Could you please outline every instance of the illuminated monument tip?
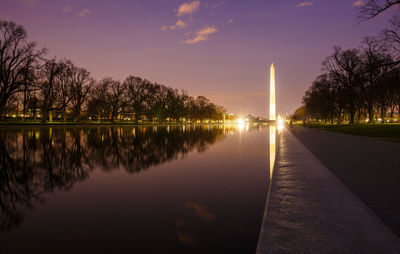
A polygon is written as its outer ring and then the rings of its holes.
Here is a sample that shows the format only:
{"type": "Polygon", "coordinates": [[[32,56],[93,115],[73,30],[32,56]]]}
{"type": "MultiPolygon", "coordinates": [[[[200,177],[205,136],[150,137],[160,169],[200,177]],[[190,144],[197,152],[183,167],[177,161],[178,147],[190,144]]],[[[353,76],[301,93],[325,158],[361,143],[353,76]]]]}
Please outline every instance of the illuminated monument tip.
{"type": "Polygon", "coordinates": [[[275,71],[273,63],[272,62],[270,69],[270,97],[269,116],[269,120],[273,120],[272,121],[276,120],[276,111],[275,92],[275,71]]]}

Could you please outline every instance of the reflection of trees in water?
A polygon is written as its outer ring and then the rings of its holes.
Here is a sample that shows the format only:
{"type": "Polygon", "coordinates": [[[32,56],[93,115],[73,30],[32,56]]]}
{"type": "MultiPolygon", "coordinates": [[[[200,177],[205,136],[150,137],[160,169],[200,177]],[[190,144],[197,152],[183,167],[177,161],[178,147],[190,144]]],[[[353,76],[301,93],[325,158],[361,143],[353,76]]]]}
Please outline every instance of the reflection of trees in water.
{"type": "Polygon", "coordinates": [[[209,130],[202,128],[189,128],[183,131],[183,127],[154,127],[147,128],[138,127],[134,128],[102,128],[90,129],[87,145],[90,151],[91,158],[97,158],[93,161],[104,170],[109,170],[121,167],[128,172],[137,172],[158,164],[185,156],[189,152],[195,149],[198,151],[204,151],[208,149],[209,145],[214,143],[223,136],[223,130],[215,128],[209,130]]]}
{"type": "Polygon", "coordinates": [[[4,130],[0,131],[0,231],[9,230],[22,222],[24,209],[33,207],[34,202],[44,202],[44,194],[53,192],[57,190],[69,190],[76,182],[86,180],[94,168],[106,171],[122,168],[130,173],[137,172],[162,163],[185,156],[189,152],[195,149],[200,152],[207,150],[210,145],[223,138],[227,130],[221,127],[209,128],[202,126],[193,127],[183,126],[175,127],[125,127],[65,128],[29,128],[4,130]]]}

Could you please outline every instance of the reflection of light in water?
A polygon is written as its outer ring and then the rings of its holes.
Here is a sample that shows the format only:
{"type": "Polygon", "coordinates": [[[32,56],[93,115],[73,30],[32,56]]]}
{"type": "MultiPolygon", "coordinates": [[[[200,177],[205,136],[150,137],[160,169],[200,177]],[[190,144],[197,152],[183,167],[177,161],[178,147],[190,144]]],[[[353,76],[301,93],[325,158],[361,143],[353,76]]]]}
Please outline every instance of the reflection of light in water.
{"type": "Polygon", "coordinates": [[[284,126],[284,120],[282,119],[278,119],[277,124],[277,130],[279,131],[283,130],[284,126]]]}
{"type": "Polygon", "coordinates": [[[194,202],[187,202],[186,204],[186,208],[194,211],[196,215],[203,219],[207,221],[214,220],[216,217],[213,213],[209,212],[207,207],[194,202]]]}
{"type": "Polygon", "coordinates": [[[238,127],[239,131],[243,130],[245,126],[245,120],[240,118],[240,119],[237,120],[238,127]]]}
{"type": "Polygon", "coordinates": [[[276,152],[276,126],[272,125],[270,125],[269,128],[269,144],[270,166],[270,179],[272,179],[272,176],[274,167],[276,152]]]}

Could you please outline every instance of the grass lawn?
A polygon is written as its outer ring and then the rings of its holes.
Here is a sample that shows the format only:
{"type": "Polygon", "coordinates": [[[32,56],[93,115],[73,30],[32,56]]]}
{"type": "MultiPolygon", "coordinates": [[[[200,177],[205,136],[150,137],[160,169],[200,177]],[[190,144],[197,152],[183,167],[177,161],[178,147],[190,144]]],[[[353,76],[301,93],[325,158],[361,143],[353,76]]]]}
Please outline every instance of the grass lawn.
{"type": "Polygon", "coordinates": [[[306,127],[316,128],[324,130],[329,131],[344,133],[348,134],[361,136],[372,137],[386,140],[391,141],[400,142],[400,124],[393,124],[387,123],[383,124],[378,123],[374,124],[344,124],[340,125],[334,124],[307,124],[306,127]]]}

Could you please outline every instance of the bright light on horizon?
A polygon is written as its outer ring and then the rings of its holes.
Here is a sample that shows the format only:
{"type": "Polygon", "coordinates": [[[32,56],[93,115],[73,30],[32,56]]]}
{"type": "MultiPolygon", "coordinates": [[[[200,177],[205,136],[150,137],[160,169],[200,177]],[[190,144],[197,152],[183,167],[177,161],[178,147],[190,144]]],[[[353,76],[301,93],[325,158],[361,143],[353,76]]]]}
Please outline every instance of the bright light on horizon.
{"type": "Polygon", "coordinates": [[[284,120],[282,119],[278,119],[277,122],[277,130],[279,131],[283,130],[284,126],[284,120]]]}
{"type": "Polygon", "coordinates": [[[244,129],[245,125],[245,120],[241,118],[240,117],[237,121],[238,126],[239,130],[240,130],[244,129]]]}

